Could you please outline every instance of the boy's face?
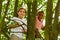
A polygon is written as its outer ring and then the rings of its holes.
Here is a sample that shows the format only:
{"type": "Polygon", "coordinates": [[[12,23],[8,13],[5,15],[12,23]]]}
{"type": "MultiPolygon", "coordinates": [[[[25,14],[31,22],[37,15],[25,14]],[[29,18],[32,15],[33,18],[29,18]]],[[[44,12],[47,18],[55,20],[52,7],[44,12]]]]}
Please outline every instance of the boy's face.
{"type": "Polygon", "coordinates": [[[19,13],[18,11],[18,15],[21,19],[22,18],[25,16],[25,10],[24,9],[20,9],[19,13]]]}
{"type": "Polygon", "coordinates": [[[42,19],[43,17],[43,13],[41,13],[38,15],[39,19],[42,19]]]}

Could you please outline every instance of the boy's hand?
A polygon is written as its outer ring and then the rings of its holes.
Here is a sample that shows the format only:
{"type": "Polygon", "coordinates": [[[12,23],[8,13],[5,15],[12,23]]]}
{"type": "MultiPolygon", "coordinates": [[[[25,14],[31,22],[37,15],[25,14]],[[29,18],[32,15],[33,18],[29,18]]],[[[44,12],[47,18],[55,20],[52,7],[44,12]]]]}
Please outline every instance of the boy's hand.
{"type": "Polygon", "coordinates": [[[40,28],[43,30],[46,28],[44,27],[40,28]]]}
{"type": "Polygon", "coordinates": [[[9,29],[13,28],[20,27],[21,24],[20,23],[17,23],[13,24],[9,24],[7,28],[9,29]]]}
{"type": "Polygon", "coordinates": [[[27,32],[27,30],[25,29],[23,31],[25,35],[27,32]]]}

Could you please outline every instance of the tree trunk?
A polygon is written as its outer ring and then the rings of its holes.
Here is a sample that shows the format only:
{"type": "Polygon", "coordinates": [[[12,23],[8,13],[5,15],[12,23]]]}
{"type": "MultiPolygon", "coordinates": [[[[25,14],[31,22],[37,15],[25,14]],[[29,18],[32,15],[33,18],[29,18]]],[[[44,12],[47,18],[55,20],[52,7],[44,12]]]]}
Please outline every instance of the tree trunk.
{"type": "Polygon", "coordinates": [[[14,12],[13,16],[17,17],[18,16],[17,11],[18,4],[18,0],[15,0],[15,3],[14,12]]]}
{"type": "Polygon", "coordinates": [[[37,0],[33,0],[33,3],[29,1],[28,1],[27,6],[28,6],[27,29],[28,29],[28,32],[27,32],[27,39],[26,40],[35,40],[35,17],[36,17],[36,13],[37,13],[37,0]],[[31,9],[32,6],[32,9],[31,9]],[[31,4],[32,3],[32,4],[31,4]],[[32,11],[31,11],[32,10],[32,11]]]}
{"type": "Polygon", "coordinates": [[[45,40],[51,40],[52,36],[51,32],[52,34],[52,27],[51,29],[52,25],[52,17],[53,13],[52,12],[53,4],[52,0],[48,0],[47,3],[46,15],[46,21],[45,32],[45,40]]]}
{"type": "MultiPolygon", "coordinates": [[[[10,0],[8,0],[6,7],[4,16],[2,17],[1,17],[0,21],[1,19],[0,24],[0,33],[1,35],[1,30],[3,30],[2,27],[4,27],[4,23],[5,17],[7,13],[10,0]]],[[[2,7],[1,6],[1,8],[2,8],[2,7]]],[[[0,37],[0,39],[1,39],[1,38],[0,37]]]]}
{"type": "Polygon", "coordinates": [[[28,1],[27,5],[28,9],[27,20],[27,35],[26,40],[30,40],[29,39],[31,40],[32,36],[31,38],[31,30],[30,32],[31,28],[31,22],[30,24],[31,20],[30,18],[31,16],[30,17],[31,11],[31,2],[28,1]]]}
{"type": "Polygon", "coordinates": [[[57,40],[58,34],[57,27],[58,27],[57,23],[58,25],[58,19],[60,11],[60,0],[58,0],[57,6],[56,7],[54,20],[53,27],[53,40],[57,40]]]}
{"type": "Polygon", "coordinates": [[[2,5],[2,1],[4,0],[0,0],[0,40],[1,40],[1,17],[2,5]]]}

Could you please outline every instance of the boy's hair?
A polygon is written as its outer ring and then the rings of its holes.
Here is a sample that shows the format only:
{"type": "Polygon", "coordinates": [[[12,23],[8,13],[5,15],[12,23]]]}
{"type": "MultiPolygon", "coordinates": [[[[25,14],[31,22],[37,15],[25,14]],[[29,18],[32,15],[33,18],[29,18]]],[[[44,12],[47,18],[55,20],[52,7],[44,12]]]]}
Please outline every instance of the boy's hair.
{"type": "Polygon", "coordinates": [[[44,12],[43,11],[39,11],[38,14],[43,13],[44,15],[44,12]]]}
{"type": "Polygon", "coordinates": [[[17,12],[19,12],[21,9],[25,10],[25,14],[26,13],[26,9],[21,7],[22,8],[19,8],[17,12]]]}
{"type": "Polygon", "coordinates": [[[39,11],[38,14],[39,16],[41,12],[43,14],[45,13],[43,11],[39,11]]]}

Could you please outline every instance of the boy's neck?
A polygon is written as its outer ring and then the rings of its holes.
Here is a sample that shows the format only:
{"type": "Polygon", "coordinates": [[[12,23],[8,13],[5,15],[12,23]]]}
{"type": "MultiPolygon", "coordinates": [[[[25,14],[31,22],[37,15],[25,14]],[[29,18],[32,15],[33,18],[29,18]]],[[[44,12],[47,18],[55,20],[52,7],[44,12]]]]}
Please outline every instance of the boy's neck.
{"type": "Polygon", "coordinates": [[[21,19],[24,17],[17,17],[21,19]]]}

